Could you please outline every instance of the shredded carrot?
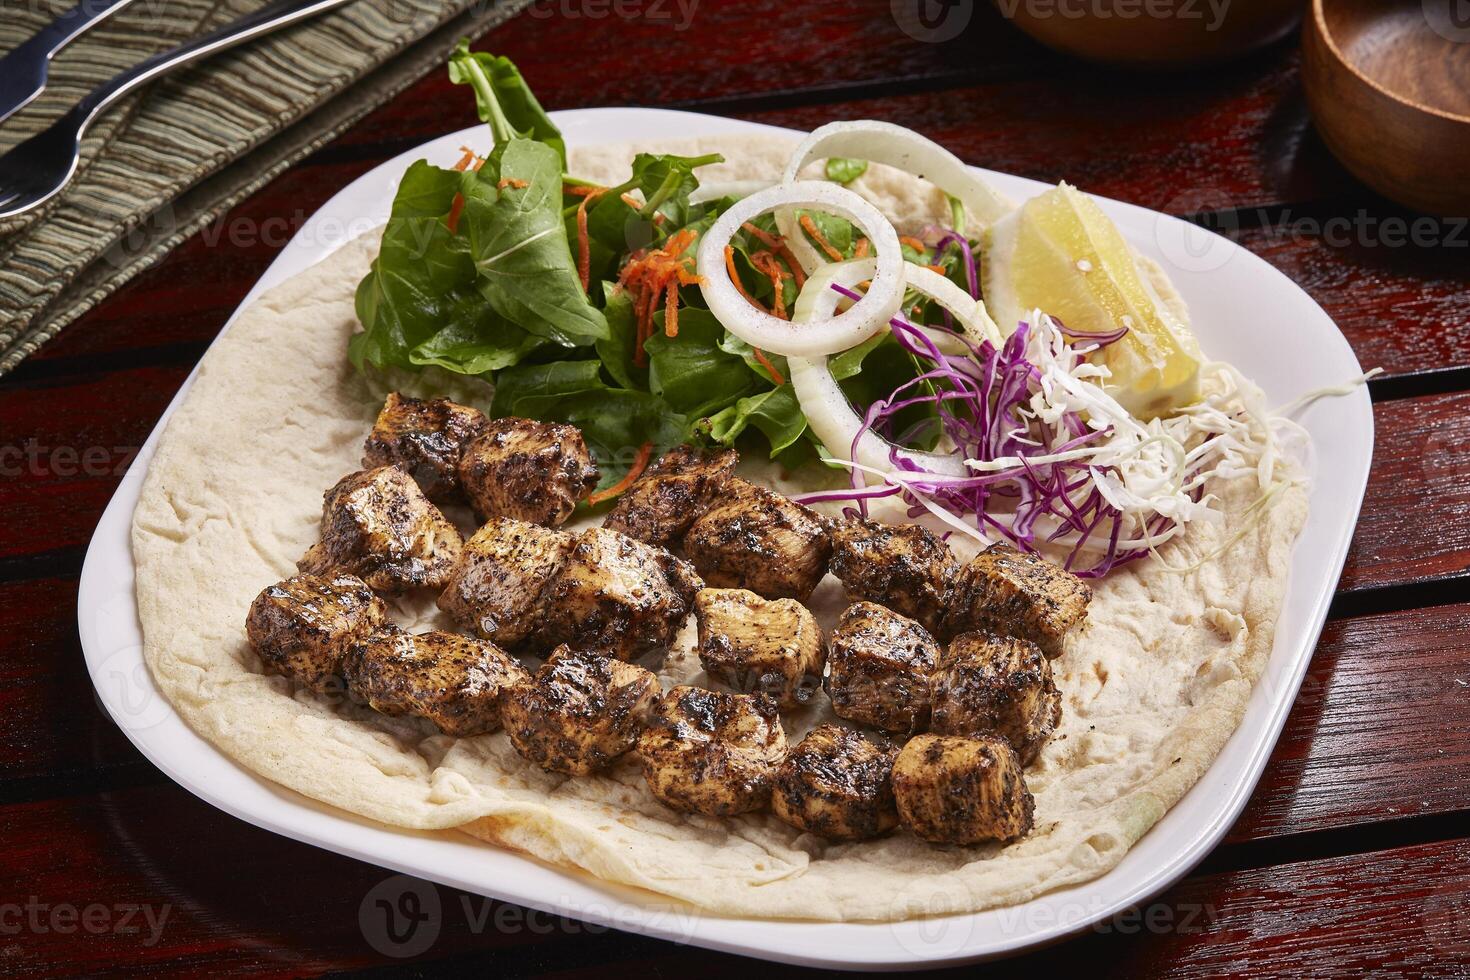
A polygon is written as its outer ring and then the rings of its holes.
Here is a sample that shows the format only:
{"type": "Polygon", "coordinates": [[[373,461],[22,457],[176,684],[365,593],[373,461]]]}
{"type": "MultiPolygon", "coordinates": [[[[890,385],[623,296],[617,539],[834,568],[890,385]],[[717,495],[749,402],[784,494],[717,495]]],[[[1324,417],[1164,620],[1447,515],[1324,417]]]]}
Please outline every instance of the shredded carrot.
{"type": "Polygon", "coordinates": [[[927,252],[927,247],[923,241],[911,236],[900,236],[899,240],[901,244],[907,245],[912,249],[921,253],[927,252]]]}
{"type": "Polygon", "coordinates": [[[799,222],[801,227],[812,240],[819,247],[834,261],[843,261],[844,257],[842,253],[830,244],[821,234],[810,215],[803,214],[799,222]]]}
{"type": "Polygon", "coordinates": [[[765,353],[758,348],[753,347],[752,351],[755,358],[768,372],[777,385],[781,385],[785,384],[785,379],[781,373],[769,359],[765,353]]]}
{"type": "Polygon", "coordinates": [[[576,185],[564,186],[563,190],[565,194],[573,196],[584,196],[598,194],[605,192],[606,188],[594,185],[576,185]]]}
{"type": "Polygon", "coordinates": [[[929,264],[925,266],[929,270],[941,275],[945,275],[945,270],[942,264],[929,264]]]}
{"type": "Polygon", "coordinates": [[[806,277],[802,265],[786,243],[782,242],[779,251],[781,257],[786,263],[793,277],[795,286],[799,290],[805,285],[806,277]]]}
{"type": "Polygon", "coordinates": [[[869,240],[864,236],[855,244],[853,258],[863,258],[867,256],[870,246],[869,240]]]}
{"type": "Polygon", "coordinates": [[[646,442],[638,450],[632,465],[627,474],[619,481],[606,489],[590,495],[587,499],[588,505],[596,505],[621,494],[631,487],[638,479],[647,465],[651,456],[652,448],[652,443],[646,442]]]}
{"type": "Polygon", "coordinates": [[[670,338],[676,337],[678,333],[678,293],[677,284],[670,283],[667,287],[665,310],[666,315],[665,324],[665,335],[670,338]]]}
{"type": "Polygon", "coordinates": [[[770,312],[750,294],[741,281],[736,268],[734,258],[734,246],[727,244],[725,248],[725,263],[728,276],[742,296],[754,307],[764,312],[770,312]]]}
{"type": "Polygon", "coordinates": [[[741,228],[757,239],[770,250],[775,251],[779,249],[782,243],[782,239],[767,232],[750,222],[745,222],[741,228]]]}
{"type": "Polygon", "coordinates": [[[503,177],[497,184],[498,189],[503,190],[507,188],[522,189],[529,187],[529,183],[521,179],[509,177],[503,177]]]}
{"type": "Polygon", "coordinates": [[[775,254],[771,252],[757,251],[750,256],[751,263],[770,280],[773,290],[772,313],[779,318],[787,319],[784,297],[784,278],[789,277],[790,273],[785,271],[775,254]]]}
{"type": "Polygon", "coordinates": [[[448,229],[451,234],[457,234],[457,226],[461,216],[465,203],[465,199],[462,194],[456,193],[453,199],[450,210],[446,218],[446,224],[448,229]]]}
{"type": "Polygon", "coordinates": [[[641,367],[645,362],[644,342],[654,333],[653,319],[662,299],[665,311],[665,333],[671,337],[676,336],[678,328],[678,290],[680,286],[696,284],[704,281],[690,268],[695,258],[683,254],[695,240],[697,234],[689,229],[683,229],[671,236],[659,249],[649,252],[639,251],[630,256],[619,277],[619,284],[634,291],[636,338],[633,362],[641,367]]]}
{"type": "Polygon", "coordinates": [[[630,192],[625,192],[620,195],[620,199],[628,206],[636,211],[640,209],[642,205],[630,192]]]}
{"type": "Polygon", "coordinates": [[[590,289],[590,239],[588,229],[587,206],[604,191],[597,190],[582,196],[576,214],[578,237],[578,274],[584,293],[590,289]]]}
{"type": "Polygon", "coordinates": [[[467,146],[460,146],[464,156],[455,164],[454,169],[462,172],[468,169],[479,170],[484,163],[484,159],[479,157],[472,149],[467,146]]]}

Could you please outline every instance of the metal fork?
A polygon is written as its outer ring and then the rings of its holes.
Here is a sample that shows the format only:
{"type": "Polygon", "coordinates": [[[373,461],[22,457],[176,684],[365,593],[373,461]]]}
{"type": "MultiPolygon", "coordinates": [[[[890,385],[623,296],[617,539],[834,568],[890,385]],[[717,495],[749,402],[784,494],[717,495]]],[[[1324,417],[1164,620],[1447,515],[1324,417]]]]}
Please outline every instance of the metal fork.
{"type": "Polygon", "coordinates": [[[129,4],[133,0],[82,0],[76,6],[58,16],[49,24],[0,59],[0,121],[4,120],[37,97],[46,87],[50,60],[63,48],[81,34],[129,4]]]}
{"type": "Polygon", "coordinates": [[[279,0],[195,40],[142,61],[92,91],[50,127],[0,155],[0,221],[33,210],[60,192],[73,176],[79,164],[81,139],[88,125],[108,107],[132,90],[175,69],[270,32],[345,5],[353,0],[279,0]]]}

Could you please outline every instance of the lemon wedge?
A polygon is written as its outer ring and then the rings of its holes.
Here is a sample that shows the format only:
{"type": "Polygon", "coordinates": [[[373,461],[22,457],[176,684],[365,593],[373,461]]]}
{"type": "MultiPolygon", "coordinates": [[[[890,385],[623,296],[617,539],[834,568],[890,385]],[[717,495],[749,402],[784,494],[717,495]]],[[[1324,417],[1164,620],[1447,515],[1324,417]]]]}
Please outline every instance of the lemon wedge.
{"type": "Polygon", "coordinates": [[[1147,268],[1093,198],[1065,183],[1034,198],[995,223],[988,232],[982,255],[982,275],[985,301],[1004,334],[1010,333],[1037,308],[1061,321],[1073,333],[1109,333],[1127,327],[1124,337],[1092,355],[1112,371],[1107,388],[1132,414],[1147,420],[1198,400],[1201,354],[1190,328],[1161,297],[1153,276],[1167,283],[1158,267],[1147,268]]]}

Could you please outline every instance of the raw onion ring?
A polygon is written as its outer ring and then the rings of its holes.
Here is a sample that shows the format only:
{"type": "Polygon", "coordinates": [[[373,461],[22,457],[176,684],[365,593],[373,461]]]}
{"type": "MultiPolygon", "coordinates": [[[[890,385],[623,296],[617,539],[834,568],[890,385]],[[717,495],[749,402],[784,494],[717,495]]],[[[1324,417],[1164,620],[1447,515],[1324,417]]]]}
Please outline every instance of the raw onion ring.
{"type": "MultiPolygon", "coordinates": [[[[987,226],[1014,209],[1014,204],[994,190],[948,149],[911,130],[891,123],[870,120],[829,123],[813,131],[797,148],[789,159],[783,178],[784,183],[793,183],[802,169],[815,158],[852,157],[891,166],[926,180],[961,202],[967,215],[982,226],[987,226]]],[[[776,214],[778,228],[808,273],[824,260],[800,231],[794,210],[784,208],[776,214]]]]}
{"type": "MultiPolygon", "coordinates": [[[[928,471],[958,477],[971,476],[962,458],[956,455],[925,452],[898,447],[864,425],[829,369],[827,353],[809,357],[787,356],[790,379],[807,422],[828,451],[874,469],[885,471],[894,469],[894,454],[928,471]]],[[[792,322],[808,323],[831,316],[842,296],[832,285],[850,288],[870,278],[877,261],[870,258],[826,265],[808,280],[796,302],[792,322]]],[[[955,287],[955,291],[972,306],[977,302],[955,287]]],[[[934,298],[949,308],[939,296],[934,298]]],[[[915,269],[910,263],[905,272],[915,269]]]]}
{"type": "Polygon", "coordinates": [[[796,181],[752,194],[727,209],[700,239],[696,255],[701,291],[711,313],[734,335],[754,347],[770,353],[799,357],[835,353],[858,345],[885,328],[902,303],[905,284],[902,255],[896,231],[880,211],[854,193],[832,183],[820,181],[796,181]],[[834,316],[836,303],[824,308],[827,314],[799,324],[776,317],[751,305],[732,281],[725,264],[725,248],[743,224],[768,211],[785,206],[806,207],[828,212],[848,220],[870,239],[876,251],[868,293],[848,310],[834,316]]]}

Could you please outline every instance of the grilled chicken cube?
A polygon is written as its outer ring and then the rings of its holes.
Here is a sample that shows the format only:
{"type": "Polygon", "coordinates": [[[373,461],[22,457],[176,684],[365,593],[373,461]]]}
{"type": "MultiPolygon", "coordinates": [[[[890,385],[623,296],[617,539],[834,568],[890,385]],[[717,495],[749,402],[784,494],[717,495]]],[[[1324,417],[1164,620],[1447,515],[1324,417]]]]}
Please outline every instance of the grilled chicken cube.
{"type": "Polygon", "coordinates": [[[731,476],[738,461],[738,455],[734,450],[706,453],[687,446],[678,446],[664,455],[620,497],[603,522],[604,527],[654,545],[669,547],[677,543],[691,525],[707,508],[731,476]]]}
{"type": "Polygon", "coordinates": [[[541,595],[563,566],[575,543],[575,535],[508,518],[491,519],[465,543],[461,558],[438,600],[438,607],[452,617],[461,626],[508,649],[520,648],[540,626],[541,595]]]}
{"type": "Polygon", "coordinates": [[[758,692],[773,696],[781,707],[788,708],[807,702],[820,684],[826,657],[820,628],[812,613],[793,599],[767,600],[745,589],[705,589],[696,594],[693,605],[698,627],[699,657],[707,673],[713,678],[743,693],[758,692]]]}
{"type": "Polygon", "coordinates": [[[773,775],[785,756],[786,741],[774,700],[763,695],[732,694],[679,685],[660,697],[637,744],[645,777],[655,797],[674,810],[714,816],[727,816],[758,810],[769,801],[773,775]]]}
{"type": "Polygon", "coordinates": [[[883,605],[915,620],[932,632],[938,630],[945,608],[949,584],[959,567],[946,543],[932,532],[916,524],[891,525],[863,519],[845,521],[834,529],[831,571],[843,584],[849,601],[867,600],[883,605]]]}
{"type": "Polygon", "coordinates": [[[820,515],[780,494],[737,477],[729,479],[713,505],[693,523],[683,541],[685,553],[711,586],[746,588],[768,598],[793,598],[805,601],[826,572],[831,551],[829,524],[820,515]]]}
{"type": "Polygon", "coordinates": [[[920,838],[933,843],[972,844],[992,840],[1006,842],[1025,836],[1033,828],[1034,800],[1025,783],[1019,759],[1008,742],[997,736],[966,737],[922,734],[911,739],[898,754],[893,766],[891,781],[901,825],[920,838]]]}
{"type": "Polygon", "coordinates": [[[1084,618],[1092,592],[1080,578],[1035,553],[1024,553],[997,543],[975,557],[956,575],[942,632],[946,638],[975,630],[1014,636],[1035,642],[1047,657],[1054,658],[1061,653],[1064,636],[1084,618]]]}
{"type": "Polygon", "coordinates": [[[573,426],[511,417],[490,420],[464,447],[459,464],[459,479],[466,495],[482,521],[503,516],[552,527],[562,525],[572,513],[578,501],[589,494],[598,482],[598,473],[581,432],[573,426]]]}
{"type": "Polygon", "coordinates": [[[365,443],[362,465],[368,469],[394,464],[412,476],[430,500],[442,503],[463,499],[457,472],[463,446],[487,424],[487,418],[478,410],[441,398],[422,400],[394,392],[389,394],[365,443]]]}
{"type": "Polygon", "coordinates": [[[491,732],[501,726],[500,695],[507,686],[529,678],[527,671],[508,654],[490,642],[436,629],[415,635],[393,626],[373,633],[355,645],[344,658],[343,673],[349,690],[377,711],[390,716],[412,715],[430,720],[446,735],[471,736],[491,732]]]}
{"type": "Polygon", "coordinates": [[[890,776],[899,749],[886,741],[878,743],[842,726],[829,724],[812,729],[787,757],[774,778],[771,809],[778,818],[796,828],[835,841],[853,841],[876,837],[894,828],[898,822],[890,776]]]}
{"type": "Polygon", "coordinates": [[[387,622],[386,604],[363,581],[349,574],[339,573],[331,576],[299,575],[265,588],[251,604],[246,620],[247,638],[268,672],[283,675],[321,694],[339,690],[343,659],[354,644],[387,622]]]}
{"type": "Polygon", "coordinates": [[[338,569],[358,576],[373,589],[396,594],[413,587],[443,588],[460,556],[464,541],[455,526],[430,502],[410,476],[398,467],[387,466],[348,475],[326,493],[320,528],[320,541],[309,549],[297,565],[300,572],[321,575],[338,569]]]}
{"type": "Polygon", "coordinates": [[[592,649],[629,662],[649,652],[667,647],[688,615],[693,596],[703,585],[688,563],[662,550],[607,529],[593,528],[576,535],[563,567],[546,588],[541,608],[541,642],[547,646],[564,643],[576,649],[592,649]]]}
{"type": "Polygon", "coordinates": [[[938,668],[931,678],[932,717],[930,731],[940,734],[971,736],[994,734],[1007,738],[1024,765],[1030,765],[1061,719],[1061,698],[1053,680],[1050,663],[1033,642],[977,632],[956,637],[941,656],[938,668]]]}
{"type": "Polygon", "coordinates": [[[835,713],[845,719],[904,735],[924,729],[930,714],[930,675],[937,663],[940,648],[930,634],[917,622],[874,603],[858,602],[844,610],[830,636],[828,650],[829,671],[824,683],[835,713]]]}
{"type": "Polygon", "coordinates": [[[576,652],[561,646],[532,677],[505,688],[501,698],[502,721],[511,742],[520,755],[546,771],[585,776],[605,769],[635,745],[661,687],[650,671],[588,651],[576,652]]]}

